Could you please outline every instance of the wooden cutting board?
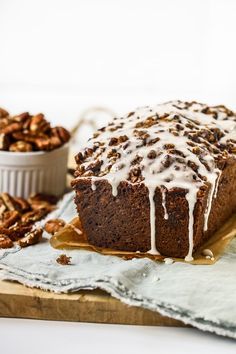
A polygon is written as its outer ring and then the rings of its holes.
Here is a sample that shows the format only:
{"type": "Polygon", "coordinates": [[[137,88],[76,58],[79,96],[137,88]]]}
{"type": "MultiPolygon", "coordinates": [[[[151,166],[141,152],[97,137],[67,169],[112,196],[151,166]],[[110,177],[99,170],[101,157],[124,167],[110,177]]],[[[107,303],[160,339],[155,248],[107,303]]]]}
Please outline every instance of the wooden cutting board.
{"type": "Polygon", "coordinates": [[[20,284],[6,281],[0,281],[0,317],[29,318],[34,319],[55,320],[102,323],[123,324],[148,325],[165,326],[185,326],[182,322],[162,316],[158,313],[148,310],[136,307],[126,305],[104,292],[99,290],[87,291],[81,291],[71,294],[57,294],[36,289],[28,288],[20,284]]]}

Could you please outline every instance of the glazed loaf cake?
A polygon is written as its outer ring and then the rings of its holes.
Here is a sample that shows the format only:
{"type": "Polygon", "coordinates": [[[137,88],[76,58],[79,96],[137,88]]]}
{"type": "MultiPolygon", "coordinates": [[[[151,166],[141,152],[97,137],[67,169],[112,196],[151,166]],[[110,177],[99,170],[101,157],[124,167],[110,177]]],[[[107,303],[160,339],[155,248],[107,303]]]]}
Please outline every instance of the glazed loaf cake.
{"type": "Polygon", "coordinates": [[[82,225],[90,243],[96,246],[127,251],[137,251],[183,258],[191,262],[193,252],[236,211],[236,114],[223,106],[210,107],[204,104],[193,102],[172,101],[161,105],[140,108],[120,118],[115,118],[108,126],[101,129],[89,140],[88,147],[76,155],[77,168],[73,185],[76,192],[75,200],[82,225]]]}

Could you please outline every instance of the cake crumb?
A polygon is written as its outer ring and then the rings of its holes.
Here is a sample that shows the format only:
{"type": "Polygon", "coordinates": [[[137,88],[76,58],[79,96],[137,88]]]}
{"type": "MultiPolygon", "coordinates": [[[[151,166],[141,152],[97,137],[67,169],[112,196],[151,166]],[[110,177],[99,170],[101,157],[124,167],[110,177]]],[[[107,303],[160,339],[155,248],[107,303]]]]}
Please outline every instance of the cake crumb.
{"type": "Polygon", "coordinates": [[[207,258],[214,258],[214,256],[213,252],[209,249],[205,249],[202,251],[202,255],[206,257],[207,258]]]}
{"type": "Polygon", "coordinates": [[[165,264],[169,265],[174,263],[174,260],[170,258],[164,258],[164,260],[165,264]]]}
{"type": "Polygon", "coordinates": [[[71,263],[71,257],[66,256],[65,254],[61,254],[56,260],[56,262],[62,265],[70,265],[71,263]]]}

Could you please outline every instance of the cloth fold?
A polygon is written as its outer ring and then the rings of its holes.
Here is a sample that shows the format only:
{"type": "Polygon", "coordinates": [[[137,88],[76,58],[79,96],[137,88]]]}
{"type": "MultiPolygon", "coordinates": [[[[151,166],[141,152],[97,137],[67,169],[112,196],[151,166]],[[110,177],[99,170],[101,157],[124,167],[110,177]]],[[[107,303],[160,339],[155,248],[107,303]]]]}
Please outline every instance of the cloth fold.
{"type": "MultiPolygon", "coordinates": [[[[21,250],[18,246],[8,250],[0,250],[0,277],[4,280],[17,281],[28,286],[60,293],[74,292],[83,289],[101,288],[128,305],[138,306],[159,312],[163,315],[177,319],[203,330],[230,337],[236,339],[236,239],[232,241],[219,261],[215,264],[210,266],[200,265],[192,265],[185,263],[176,263],[170,264],[158,263],[146,258],[127,260],[113,256],[105,256],[94,252],[82,250],[68,250],[64,251],[53,249],[48,242],[48,236],[44,232],[44,240],[39,244],[21,250]],[[71,265],[63,266],[56,262],[56,258],[63,253],[71,257],[71,265]]],[[[73,199],[73,193],[68,193],[61,202],[58,209],[47,218],[59,217],[67,221],[71,220],[76,214],[73,199]]]]}

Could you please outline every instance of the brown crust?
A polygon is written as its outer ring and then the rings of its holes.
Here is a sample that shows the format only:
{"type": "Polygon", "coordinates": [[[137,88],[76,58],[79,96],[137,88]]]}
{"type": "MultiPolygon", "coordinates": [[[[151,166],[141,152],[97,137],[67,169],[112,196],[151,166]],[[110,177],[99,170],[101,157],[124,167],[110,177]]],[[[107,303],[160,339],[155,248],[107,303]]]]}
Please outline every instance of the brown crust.
{"type": "Polygon", "coordinates": [[[162,109],[146,107],[114,120],[105,127],[100,129],[89,141],[88,147],[79,152],[76,157],[77,167],[73,184],[76,194],[75,200],[80,217],[82,225],[90,243],[96,246],[116,249],[124,251],[140,251],[145,252],[151,249],[150,214],[149,194],[147,187],[150,181],[156,186],[154,199],[156,213],[155,217],[156,247],[160,253],[167,256],[184,257],[189,253],[189,205],[185,194],[193,188],[198,191],[194,212],[193,242],[195,250],[221,226],[236,209],[236,157],[236,141],[229,133],[228,126],[221,123],[226,120],[232,128],[236,119],[236,114],[223,106],[210,107],[194,102],[171,102],[171,108],[169,113],[163,113],[162,109]],[[216,199],[209,198],[210,188],[215,186],[211,179],[220,173],[216,199]],[[111,182],[115,172],[119,172],[114,188],[119,181],[118,194],[115,198],[112,194],[111,182]],[[180,185],[188,189],[172,188],[167,186],[178,186],[175,182],[175,170],[181,175],[185,184],[180,185]],[[165,189],[165,203],[169,219],[164,219],[163,196],[163,185],[165,189]],[[204,233],[205,210],[210,210],[207,229],[204,233]],[[168,173],[163,174],[163,180],[157,176],[164,171],[168,173]],[[169,132],[164,140],[161,133],[169,132]],[[185,110],[189,110],[193,115],[185,114],[185,110]],[[184,149],[182,144],[184,140],[184,149]]]}
{"type": "MultiPolygon", "coordinates": [[[[151,249],[150,240],[150,208],[149,204],[148,191],[144,184],[132,184],[128,182],[122,182],[118,188],[118,195],[113,198],[110,184],[106,180],[96,181],[96,191],[91,190],[91,183],[89,179],[80,179],[75,186],[76,192],[75,202],[79,213],[82,225],[90,243],[96,246],[128,251],[138,251],[145,252],[151,249]]],[[[166,205],[169,217],[167,221],[164,218],[164,211],[162,205],[162,197],[158,187],[155,194],[156,218],[156,247],[162,255],[174,257],[186,257],[189,248],[188,233],[188,204],[185,197],[186,191],[182,189],[174,189],[166,193],[166,205]]],[[[236,162],[233,158],[228,163],[221,175],[217,198],[213,200],[213,204],[209,218],[208,231],[203,232],[204,217],[207,201],[208,190],[203,191],[198,197],[194,212],[194,248],[195,250],[219,228],[236,209],[236,198],[232,196],[232,190],[236,190],[236,162]]]]}

